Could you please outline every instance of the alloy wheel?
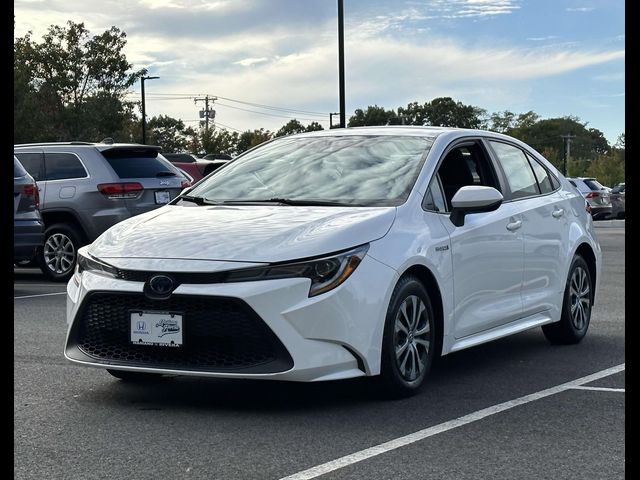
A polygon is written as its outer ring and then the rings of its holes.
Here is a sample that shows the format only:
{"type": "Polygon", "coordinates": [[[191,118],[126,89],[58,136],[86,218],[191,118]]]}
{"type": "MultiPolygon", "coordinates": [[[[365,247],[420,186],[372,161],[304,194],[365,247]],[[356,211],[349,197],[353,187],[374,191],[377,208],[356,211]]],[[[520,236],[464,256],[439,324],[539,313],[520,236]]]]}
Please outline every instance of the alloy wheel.
{"type": "Polygon", "coordinates": [[[399,372],[406,381],[414,381],[421,375],[427,364],[430,346],[430,323],[424,302],[417,295],[409,295],[402,303],[396,314],[394,329],[394,342],[395,356],[399,372]]]}
{"type": "Polygon", "coordinates": [[[76,249],[71,239],[65,234],[58,232],[50,236],[45,243],[43,250],[43,256],[47,267],[56,274],[63,274],[69,271],[74,266],[76,254],[76,249]]]}
{"type": "Polygon", "coordinates": [[[582,267],[578,266],[574,271],[571,278],[570,289],[570,295],[571,315],[573,326],[578,330],[582,330],[585,326],[589,318],[591,299],[589,280],[587,273],[582,267]]]}

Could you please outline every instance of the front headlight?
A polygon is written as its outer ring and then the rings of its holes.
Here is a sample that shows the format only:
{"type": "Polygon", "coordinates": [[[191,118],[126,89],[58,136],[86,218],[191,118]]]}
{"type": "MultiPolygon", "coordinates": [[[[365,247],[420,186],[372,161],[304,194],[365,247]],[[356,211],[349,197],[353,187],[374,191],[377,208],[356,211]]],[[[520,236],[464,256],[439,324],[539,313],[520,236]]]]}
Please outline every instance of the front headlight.
{"type": "Polygon", "coordinates": [[[76,273],[80,273],[80,274],[84,271],[90,271],[94,273],[98,273],[109,276],[115,278],[117,277],[118,272],[117,268],[96,259],[87,254],[88,255],[83,255],[79,253],[76,268],[76,273]]]}
{"type": "Polygon", "coordinates": [[[350,276],[360,263],[368,250],[370,245],[366,244],[347,251],[320,258],[300,262],[290,263],[274,264],[264,267],[237,270],[229,272],[225,280],[227,282],[238,282],[290,278],[305,277],[311,279],[311,285],[309,293],[309,298],[333,289],[340,285],[350,276]]]}

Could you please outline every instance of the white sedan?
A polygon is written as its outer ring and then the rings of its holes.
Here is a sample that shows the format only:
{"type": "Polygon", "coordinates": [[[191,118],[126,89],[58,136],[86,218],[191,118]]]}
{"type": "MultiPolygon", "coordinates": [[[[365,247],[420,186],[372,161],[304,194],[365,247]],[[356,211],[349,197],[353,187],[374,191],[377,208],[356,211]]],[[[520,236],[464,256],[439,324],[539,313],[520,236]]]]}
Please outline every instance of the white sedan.
{"type": "Polygon", "coordinates": [[[363,376],[375,377],[386,391],[399,396],[415,393],[427,378],[433,358],[540,326],[550,343],[577,343],[586,335],[600,275],[601,252],[583,196],[537,151],[514,138],[486,131],[427,127],[366,127],[313,132],[275,139],[245,153],[164,207],[120,222],[79,252],[78,269],[68,284],[66,358],[79,364],[103,368],[122,380],[136,380],[159,374],[308,381],[332,380],[363,376]]]}

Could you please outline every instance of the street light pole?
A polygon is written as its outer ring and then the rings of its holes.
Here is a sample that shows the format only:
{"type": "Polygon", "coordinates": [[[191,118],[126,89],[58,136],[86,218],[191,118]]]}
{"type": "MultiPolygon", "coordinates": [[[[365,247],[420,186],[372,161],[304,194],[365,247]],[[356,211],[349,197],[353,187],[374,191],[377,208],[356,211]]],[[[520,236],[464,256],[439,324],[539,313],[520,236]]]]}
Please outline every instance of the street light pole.
{"type": "Polygon", "coordinates": [[[344,59],[344,4],[343,0],[338,0],[338,45],[339,67],[340,117],[340,127],[343,128],[346,126],[345,115],[345,82],[344,59]]]}
{"type": "Polygon", "coordinates": [[[142,116],[142,144],[146,144],[146,118],[145,97],[145,80],[157,79],[161,77],[155,76],[148,77],[142,76],[141,79],[141,96],[142,104],[141,102],[142,116]]]}

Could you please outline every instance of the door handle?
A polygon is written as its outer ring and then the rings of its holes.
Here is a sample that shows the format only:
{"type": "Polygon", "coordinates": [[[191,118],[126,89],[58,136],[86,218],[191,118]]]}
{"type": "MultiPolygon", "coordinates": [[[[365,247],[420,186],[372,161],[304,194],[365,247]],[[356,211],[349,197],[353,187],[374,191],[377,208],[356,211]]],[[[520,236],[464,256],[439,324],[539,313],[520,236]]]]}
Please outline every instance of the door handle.
{"type": "Polygon", "coordinates": [[[558,209],[557,209],[552,212],[552,216],[555,218],[560,218],[564,213],[564,209],[560,208],[558,209]]]}
{"type": "Polygon", "coordinates": [[[513,222],[507,224],[506,228],[510,231],[514,231],[520,228],[522,224],[522,221],[520,220],[513,222]]]}

